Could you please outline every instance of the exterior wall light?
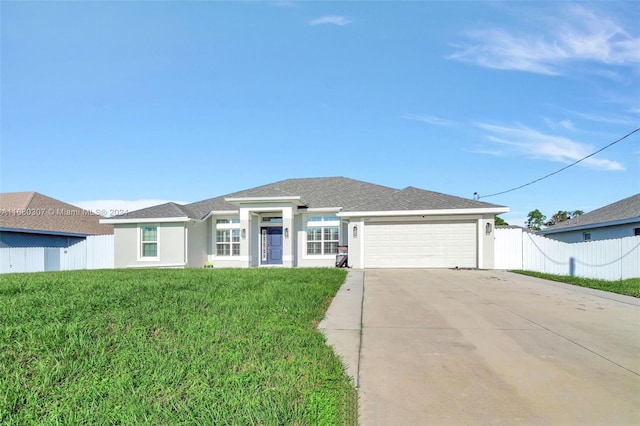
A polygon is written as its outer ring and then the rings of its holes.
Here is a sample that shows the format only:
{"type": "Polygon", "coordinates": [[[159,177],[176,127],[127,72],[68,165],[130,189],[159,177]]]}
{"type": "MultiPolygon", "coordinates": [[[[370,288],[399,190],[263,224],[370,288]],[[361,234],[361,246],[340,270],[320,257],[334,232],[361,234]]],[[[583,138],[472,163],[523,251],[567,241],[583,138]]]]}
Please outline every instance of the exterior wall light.
{"type": "Polygon", "coordinates": [[[357,238],[358,234],[358,230],[357,225],[354,225],[353,230],[353,238],[357,238]]]}
{"type": "Polygon", "coordinates": [[[289,229],[287,226],[284,230],[284,236],[287,240],[289,237],[289,229]]]}
{"type": "Polygon", "coordinates": [[[243,228],[241,231],[241,233],[242,239],[246,239],[246,228],[243,228]]]}
{"type": "Polygon", "coordinates": [[[488,222],[487,224],[486,222],[486,228],[485,226],[486,232],[487,233],[485,234],[490,235],[492,231],[492,224],[488,222]]]}

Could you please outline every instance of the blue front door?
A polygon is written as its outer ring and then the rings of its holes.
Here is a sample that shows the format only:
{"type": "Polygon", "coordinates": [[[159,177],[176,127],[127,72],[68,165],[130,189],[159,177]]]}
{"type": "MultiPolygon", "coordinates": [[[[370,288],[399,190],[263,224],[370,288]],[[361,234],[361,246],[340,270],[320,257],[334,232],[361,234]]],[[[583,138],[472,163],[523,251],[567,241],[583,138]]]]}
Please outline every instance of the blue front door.
{"type": "Polygon", "coordinates": [[[282,227],[266,227],[261,229],[261,240],[262,244],[261,251],[262,251],[261,260],[261,264],[282,264],[282,227]]]}

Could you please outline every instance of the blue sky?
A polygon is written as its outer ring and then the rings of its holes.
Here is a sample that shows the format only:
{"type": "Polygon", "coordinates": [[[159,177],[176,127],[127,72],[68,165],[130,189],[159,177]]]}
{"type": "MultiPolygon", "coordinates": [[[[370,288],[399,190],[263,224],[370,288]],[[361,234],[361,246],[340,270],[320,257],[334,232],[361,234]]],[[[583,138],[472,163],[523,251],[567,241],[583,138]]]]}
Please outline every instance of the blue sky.
{"type": "MultiPolygon", "coordinates": [[[[89,208],[132,208],[164,201],[192,202],[288,178],[328,176],[344,176],[398,188],[412,186],[469,198],[505,191],[557,170],[640,128],[640,2],[349,2],[143,1],[59,2],[1,1],[1,102],[0,191],[35,191],[89,208]]],[[[595,156],[548,179],[512,192],[481,200],[511,207],[511,212],[502,216],[510,223],[521,224],[529,211],[538,208],[549,217],[558,210],[591,210],[640,192],[640,131],[595,156]]]]}

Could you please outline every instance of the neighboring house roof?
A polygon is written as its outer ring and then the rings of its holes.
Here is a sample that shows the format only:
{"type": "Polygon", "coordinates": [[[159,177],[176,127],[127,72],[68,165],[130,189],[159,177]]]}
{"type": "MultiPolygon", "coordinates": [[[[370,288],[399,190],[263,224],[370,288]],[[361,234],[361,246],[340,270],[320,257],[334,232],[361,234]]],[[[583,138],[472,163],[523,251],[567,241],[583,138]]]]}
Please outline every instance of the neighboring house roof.
{"type": "Polygon", "coordinates": [[[402,190],[343,177],[327,177],[325,178],[307,178],[289,179],[201,201],[182,206],[174,203],[169,203],[128,213],[126,216],[116,217],[111,219],[139,219],[182,217],[188,217],[194,219],[202,219],[213,211],[238,211],[238,206],[226,200],[274,197],[301,197],[301,201],[308,209],[338,207],[344,212],[423,210],[482,208],[501,208],[502,206],[467,199],[411,187],[402,190]]]}
{"type": "Polygon", "coordinates": [[[575,230],[604,227],[636,222],[640,222],[640,192],[622,200],[616,202],[560,223],[556,224],[538,232],[538,234],[543,234],[565,232],[575,230]]]}
{"type": "Polygon", "coordinates": [[[9,229],[16,232],[21,230],[30,231],[41,231],[59,234],[59,233],[83,235],[100,235],[113,234],[113,225],[100,224],[99,220],[104,218],[78,207],[35,192],[0,193],[0,228],[9,229]]]}

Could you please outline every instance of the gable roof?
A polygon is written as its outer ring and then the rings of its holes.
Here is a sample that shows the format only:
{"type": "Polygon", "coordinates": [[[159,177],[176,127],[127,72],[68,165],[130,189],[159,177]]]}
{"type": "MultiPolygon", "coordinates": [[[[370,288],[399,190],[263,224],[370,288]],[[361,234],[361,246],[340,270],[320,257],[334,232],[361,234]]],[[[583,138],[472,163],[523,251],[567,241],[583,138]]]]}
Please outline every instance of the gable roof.
{"type": "Polygon", "coordinates": [[[185,206],[172,202],[168,202],[166,203],[145,208],[126,214],[112,217],[112,219],[124,219],[133,217],[142,219],[157,218],[197,218],[193,212],[185,206]]]}
{"type": "Polygon", "coordinates": [[[537,233],[541,234],[570,231],[570,230],[601,227],[609,226],[637,221],[640,221],[640,192],[622,200],[613,203],[587,213],[549,227],[537,233]]]}
{"type": "Polygon", "coordinates": [[[239,198],[270,197],[301,197],[304,204],[309,208],[341,207],[345,210],[351,210],[372,199],[389,196],[398,190],[388,187],[343,177],[326,177],[324,178],[303,178],[289,179],[233,193],[220,197],[191,204],[187,206],[205,215],[212,211],[219,210],[238,210],[237,206],[225,201],[226,199],[239,198]]]}
{"type": "Polygon", "coordinates": [[[388,211],[411,210],[440,210],[471,209],[501,207],[493,204],[421,189],[410,186],[404,189],[396,191],[388,197],[382,198],[377,198],[361,206],[358,210],[363,211],[388,211]]]}
{"type": "Polygon", "coordinates": [[[174,203],[169,203],[128,213],[123,219],[141,219],[185,216],[194,219],[202,219],[213,211],[238,211],[238,206],[226,200],[243,198],[284,197],[300,197],[303,204],[308,208],[342,208],[342,212],[376,211],[422,210],[480,208],[502,208],[502,206],[476,201],[411,187],[401,190],[344,177],[322,177],[318,178],[302,178],[288,179],[181,206],[174,203]],[[185,215],[177,215],[178,211],[185,215]]]}
{"type": "Polygon", "coordinates": [[[100,235],[113,234],[113,225],[100,224],[99,220],[103,218],[86,210],[36,192],[0,193],[0,228],[15,230],[37,231],[89,235],[100,235]]]}

